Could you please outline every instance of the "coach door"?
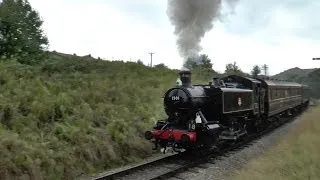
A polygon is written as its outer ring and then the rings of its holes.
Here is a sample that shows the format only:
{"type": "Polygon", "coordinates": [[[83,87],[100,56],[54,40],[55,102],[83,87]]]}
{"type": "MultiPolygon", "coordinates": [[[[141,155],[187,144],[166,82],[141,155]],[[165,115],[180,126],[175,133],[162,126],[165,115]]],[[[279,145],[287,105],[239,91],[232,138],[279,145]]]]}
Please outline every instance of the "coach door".
{"type": "Polygon", "coordinates": [[[259,110],[260,114],[263,114],[264,112],[264,102],[265,94],[265,90],[266,89],[262,88],[261,87],[259,84],[260,87],[258,88],[259,90],[259,110]]]}

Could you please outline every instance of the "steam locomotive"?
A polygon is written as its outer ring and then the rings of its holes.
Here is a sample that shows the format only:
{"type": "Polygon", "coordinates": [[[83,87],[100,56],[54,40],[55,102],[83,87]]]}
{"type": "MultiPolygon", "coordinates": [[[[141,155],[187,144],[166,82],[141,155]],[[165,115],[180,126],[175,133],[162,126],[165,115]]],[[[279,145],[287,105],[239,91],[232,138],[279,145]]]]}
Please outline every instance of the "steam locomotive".
{"type": "Polygon", "coordinates": [[[155,149],[161,148],[164,150],[168,147],[172,147],[173,151],[190,150],[200,148],[210,148],[221,142],[234,142],[249,134],[257,132],[265,127],[273,121],[277,121],[282,116],[289,116],[307,106],[309,102],[309,90],[307,86],[292,82],[275,81],[232,75],[221,78],[214,78],[206,85],[191,85],[191,71],[187,70],[182,70],[179,74],[182,84],[176,87],[169,89],[164,95],[164,108],[167,115],[167,119],[158,121],[151,131],[145,131],[145,139],[152,141],[155,145],[155,149]]]}

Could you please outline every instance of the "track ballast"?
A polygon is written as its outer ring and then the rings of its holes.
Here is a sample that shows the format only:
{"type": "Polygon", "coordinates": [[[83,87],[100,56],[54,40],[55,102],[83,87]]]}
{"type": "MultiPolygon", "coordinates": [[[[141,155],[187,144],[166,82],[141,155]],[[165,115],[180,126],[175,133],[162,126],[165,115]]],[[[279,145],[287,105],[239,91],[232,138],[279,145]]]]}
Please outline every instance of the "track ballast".
{"type": "Polygon", "coordinates": [[[154,159],[153,161],[130,167],[120,171],[102,174],[92,179],[97,180],[122,179],[130,180],[131,179],[140,179],[138,180],[146,179],[151,180],[162,179],[166,179],[172,177],[179,178],[177,175],[180,173],[193,170],[191,169],[196,167],[203,168],[207,168],[202,165],[210,163],[214,164],[216,159],[222,156],[228,156],[228,154],[235,152],[250,145],[250,141],[251,142],[264,136],[270,133],[274,130],[287,123],[290,122],[300,115],[305,109],[301,110],[303,111],[298,112],[293,116],[281,118],[279,121],[276,121],[271,124],[264,130],[260,132],[250,136],[245,137],[241,141],[237,142],[232,145],[222,146],[218,150],[216,149],[210,152],[205,155],[200,156],[191,155],[187,153],[173,154],[162,158],[154,159]]]}

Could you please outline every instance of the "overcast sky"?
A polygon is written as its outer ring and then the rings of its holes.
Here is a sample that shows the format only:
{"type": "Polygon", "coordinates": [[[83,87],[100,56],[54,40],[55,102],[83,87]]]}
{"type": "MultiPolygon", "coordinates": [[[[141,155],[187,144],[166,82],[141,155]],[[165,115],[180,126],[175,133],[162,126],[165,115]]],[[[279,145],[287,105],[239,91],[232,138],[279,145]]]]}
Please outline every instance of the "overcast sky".
{"type": "MultiPolygon", "coordinates": [[[[29,0],[32,6],[37,10],[44,21],[43,27],[50,41],[50,50],[81,55],[91,54],[95,57],[99,57],[111,60],[121,59],[130,61],[142,60],[146,65],[151,61],[148,52],[155,52],[153,64],[163,63],[172,68],[180,69],[184,61],[179,56],[176,45],[176,38],[173,33],[174,28],[170,23],[166,13],[167,0],[44,0],[29,0]]],[[[222,21],[215,22],[213,29],[205,35],[201,43],[203,49],[202,53],[208,54],[211,59],[215,70],[223,72],[227,63],[236,61],[244,72],[249,72],[253,65],[269,65],[269,73],[272,75],[292,67],[309,68],[320,67],[320,61],[312,61],[312,57],[320,57],[320,0],[240,0],[234,9],[234,13],[224,17],[222,21]]],[[[222,11],[230,11],[228,8],[222,11]]]]}

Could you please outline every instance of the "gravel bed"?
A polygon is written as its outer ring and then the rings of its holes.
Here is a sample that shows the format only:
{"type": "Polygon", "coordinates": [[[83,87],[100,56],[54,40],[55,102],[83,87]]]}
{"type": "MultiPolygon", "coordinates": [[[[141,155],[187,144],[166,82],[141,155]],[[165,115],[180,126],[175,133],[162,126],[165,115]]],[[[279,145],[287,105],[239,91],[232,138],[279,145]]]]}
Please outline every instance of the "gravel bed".
{"type": "MultiPolygon", "coordinates": [[[[114,173],[126,170],[136,166],[140,166],[146,163],[158,160],[159,159],[165,158],[166,157],[171,156],[175,153],[170,153],[164,154],[158,153],[153,156],[146,158],[142,161],[138,163],[132,163],[122,167],[117,168],[104,172],[98,173],[94,175],[82,177],[79,177],[80,180],[84,180],[95,179],[99,177],[101,177],[105,175],[114,173]]],[[[140,171],[136,172],[139,173],[139,172],[140,171]]]]}
{"type": "MultiPolygon", "coordinates": [[[[252,142],[248,146],[230,153],[228,153],[227,157],[219,157],[218,159],[214,160],[210,163],[204,164],[202,168],[193,168],[185,172],[180,174],[175,177],[170,178],[170,180],[180,179],[193,180],[203,180],[208,179],[212,180],[216,179],[223,180],[230,179],[230,176],[237,170],[241,169],[247,162],[256,157],[260,155],[266,150],[270,148],[278,142],[283,135],[287,133],[290,129],[294,128],[301,120],[300,116],[296,117],[293,121],[286,124],[259,139],[252,142]]],[[[304,111],[307,112],[308,110],[304,111]]]]}

